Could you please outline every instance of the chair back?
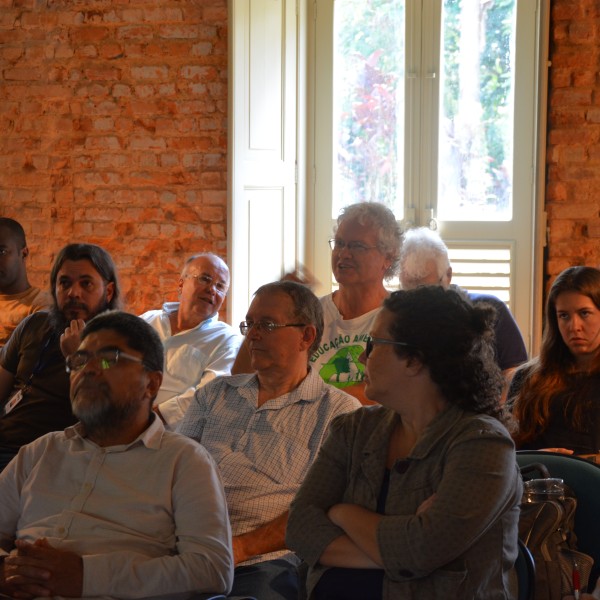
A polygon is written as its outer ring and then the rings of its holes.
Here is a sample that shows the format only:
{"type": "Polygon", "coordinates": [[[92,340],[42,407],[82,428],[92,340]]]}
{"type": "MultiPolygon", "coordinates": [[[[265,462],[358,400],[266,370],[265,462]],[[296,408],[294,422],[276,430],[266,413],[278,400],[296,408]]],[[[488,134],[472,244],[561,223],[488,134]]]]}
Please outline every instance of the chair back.
{"type": "Polygon", "coordinates": [[[520,538],[518,541],[518,555],[515,564],[515,570],[517,575],[518,587],[518,591],[517,600],[533,600],[535,592],[535,561],[530,551],[520,538]]]}
{"type": "Polygon", "coordinates": [[[534,463],[541,463],[545,465],[552,477],[562,478],[566,484],[573,490],[577,499],[577,507],[575,515],[574,530],[577,537],[577,545],[579,550],[591,556],[595,560],[590,580],[592,584],[600,572],[600,519],[598,515],[600,507],[600,466],[583,459],[568,455],[552,452],[527,450],[517,452],[517,464],[521,467],[534,463]]]}

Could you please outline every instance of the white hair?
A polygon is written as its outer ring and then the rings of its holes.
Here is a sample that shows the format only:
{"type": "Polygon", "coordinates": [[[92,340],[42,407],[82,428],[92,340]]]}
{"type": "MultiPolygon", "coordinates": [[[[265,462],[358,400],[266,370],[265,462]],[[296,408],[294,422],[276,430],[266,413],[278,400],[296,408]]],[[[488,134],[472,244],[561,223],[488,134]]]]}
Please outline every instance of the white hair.
{"type": "Polygon", "coordinates": [[[447,247],[437,232],[425,227],[421,227],[407,230],[403,235],[403,239],[400,251],[400,269],[401,275],[407,275],[412,279],[419,279],[428,275],[427,269],[430,262],[435,261],[438,276],[442,278],[448,271],[450,264],[447,247]]]}
{"type": "Polygon", "coordinates": [[[390,265],[384,274],[384,279],[388,280],[392,278],[398,273],[399,265],[399,251],[401,235],[399,227],[393,212],[385,205],[375,202],[360,202],[345,207],[341,210],[334,233],[344,220],[355,221],[362,225],[368,226],[378,230],[378,246],[381,252],[387,255],[390,261],[390,265]]]}

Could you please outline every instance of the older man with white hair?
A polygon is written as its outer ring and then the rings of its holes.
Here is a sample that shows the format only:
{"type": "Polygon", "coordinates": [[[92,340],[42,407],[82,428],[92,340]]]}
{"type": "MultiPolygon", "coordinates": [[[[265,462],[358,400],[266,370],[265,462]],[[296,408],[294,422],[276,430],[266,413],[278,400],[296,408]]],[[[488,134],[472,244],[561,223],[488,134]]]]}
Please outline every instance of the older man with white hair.
{"type": "MultiPolygon", "coordinates": [[[[423,285],[440,285],[447,289],[451,284],[452,272],[447,247],[437,232],[424,227],[407,230],[403,235],[400,257],[400,281],[402,289],[410,289],[423,285]]],[[[496,360],[506,378],[510,379],[515,368],[527,360],[527,351],[519,328],[505,303],[493,295],[463,291],[473,303],[485,302],[493,306],[497,314],[494,326],[496,360]]]]}
{"type": "Polygon", "coordinates": [[[165,369],[163,381],[155,402],[155,409],[169,429],[174,429],[183,417],[189,404],[189,396],[183,393],[203,386],[217,376],[229,374],[243,338],[234,328],[219,319],[219,311],[229,290],[230,278],[228,266],[220,257],[212,253],[201,253],[189,257],[184,264],[178,284],[179,302],[166,302],[161,310],[151,310],[140,316],[158,332],[165,350],[165,369]]]}

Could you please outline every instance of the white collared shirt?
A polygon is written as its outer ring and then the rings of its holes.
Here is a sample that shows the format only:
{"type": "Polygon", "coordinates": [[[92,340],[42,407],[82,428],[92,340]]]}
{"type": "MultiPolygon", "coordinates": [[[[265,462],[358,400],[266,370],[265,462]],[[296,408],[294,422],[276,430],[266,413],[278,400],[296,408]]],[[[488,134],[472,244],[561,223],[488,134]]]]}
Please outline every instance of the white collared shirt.
{"type": "Polygon", "coordinates": [[[165,355],[165,361],[162,385],[154,404],[160,406],[161,415],[170,429],[174,429],[182,418],[189,403],[188,397],[178,398],[183,393],[204,385],[219,375],[229,375],[243,338],[234,328],[218,319],[218,314],[213,315],[194,328],[172,334],[169,316],[179,309],[179,302],[168,302],[163,305],[163,309],[146,312],[140,316],[156,330],[163,344],[165,355]]]}
{"type": "Polygon", "coordinates": [[[193,592],[223,592],[231,587],[233,572],[230,529],[223,487],[213,460],[202,446],[175,433],[166,431],[158,418],[131,444],[101,448],[86,437],[80,424],[41,437],[21,449],[18,455],[0,475],[0,554],[13,550],[15,537],[32,542],[44,536],[53,547],[75,552],[83,557],[84,580],[82,596],[109,598],[145,597],[186,598],[193,592]]]}

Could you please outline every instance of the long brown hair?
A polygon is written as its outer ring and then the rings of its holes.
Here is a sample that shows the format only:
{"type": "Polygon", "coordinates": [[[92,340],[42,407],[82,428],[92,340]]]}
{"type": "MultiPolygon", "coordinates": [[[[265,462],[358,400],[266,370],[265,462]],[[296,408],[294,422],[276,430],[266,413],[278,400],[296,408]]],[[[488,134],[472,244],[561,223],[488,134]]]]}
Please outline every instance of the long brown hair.
{"type": "MultiPolygon", "coordinates": [[[[579,266],[568,268],[559,274],[551,287],[546,304],[545,315],[545,322],[540,355],[523,367],[528,373],[524,382],[514,401],[513,415],[518,423],[519,430],[514,436],[518,446],[537,437],[547,428],[550,417],[551,400],[558,394],[566,392],[568,388],[568,378],[577,371],[575,358],[565,343],[559,330],[556,309],[556,302],[559,295],[566,292],[575,292],[589,297],[597,308],[600,309],[600,270],[590,267],[579,266]]],[[[566,395],[563,409],[566,419],[577,428],[583,428],[588,405],[579,399],[587,397],[580,388],[566,395]]],[[[600,352],[595,357],[589,373],[600,373],[600,352]]]]}

